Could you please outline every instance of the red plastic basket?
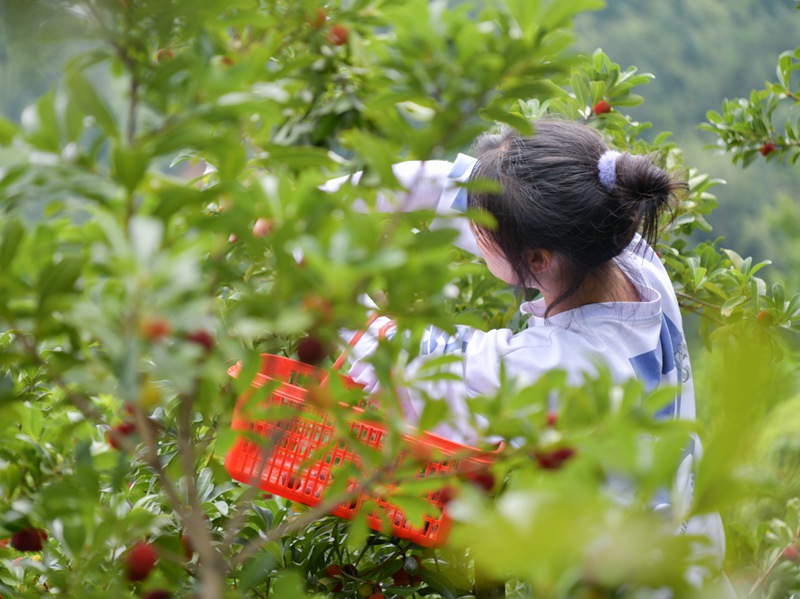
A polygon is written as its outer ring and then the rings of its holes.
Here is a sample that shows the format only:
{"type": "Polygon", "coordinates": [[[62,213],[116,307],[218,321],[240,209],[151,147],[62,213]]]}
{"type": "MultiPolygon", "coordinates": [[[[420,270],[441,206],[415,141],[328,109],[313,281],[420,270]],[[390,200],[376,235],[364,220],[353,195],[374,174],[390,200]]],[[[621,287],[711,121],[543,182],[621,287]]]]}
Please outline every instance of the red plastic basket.
{"type": "MultiPolygon", "coordinates": [[[[323,385],[330,373],[284,357],[263,353],[260,371],[250,386],[255,389],[269,383],[273,387],[261,405],[283,408],[275,419],[260,420],[247,415],[244,409],[253,391],[244,393],[237,402],[231,428],[246,434],[237,439],[226,455],[225,468],[234,479],[302,504],[313,506],[321,502],[340,465],[346,462],[354,464],[365,479],[370,474],[361,462],[355,443],[378,449],[383,447],[386,431],[379,423],[370,421],[363,409],[350,407],[352,418],[347,419],[351,434],[347,442],[342,442],[332,418],[323,411],[304,402],[308,391],[303,385],[310,380],[323,385]]],[[[422,496],[429,506],[421,526],[412,526],[399,506],[391,504],[391,497],[381,497],[362,491],[353,500],[336,506],[331,513],[350,520],[366,501],[376,506],[367,517],[369,527],[426,546],[438,546],[445,542],[450,529],[450,521],[444,508],[446,498],[443,492],[441,487],[422,496]]],[[[496,452],[488,452],[429,433],[421,433],[417,436],[405,436],[404,441],[411,451],[404,452],[397,458],[395,466],[400,466],[407,455],[435,455],[436,459],[419,465],[416,476],[422,478],[485,470],[492,461],[496,452]]],[[[349,377],[338,375],[347,387],[359,387],[349,377]]],[[[241,364],[236,364],[227,371],[234,377],[240,374],[241,364]]],[[[353,489],[356,481],[350,481],[348,488],[353,489]]]]}

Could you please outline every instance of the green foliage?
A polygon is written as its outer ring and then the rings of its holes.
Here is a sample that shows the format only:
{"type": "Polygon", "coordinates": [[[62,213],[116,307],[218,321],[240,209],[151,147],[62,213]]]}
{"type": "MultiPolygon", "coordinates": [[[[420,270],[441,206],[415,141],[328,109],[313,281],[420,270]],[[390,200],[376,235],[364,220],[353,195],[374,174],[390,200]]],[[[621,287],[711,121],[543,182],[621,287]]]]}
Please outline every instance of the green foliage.
{"type": "Polygon", "coordinates": [[[761,154],[767,159],[785,160],[793,165],[800,156],[797,113],[793,106],[797,103],[798,86],[793,80],[793,74],[800,66],[800,50],[782,52],[777,65],[777,82],[768,84],[763,90],[754,90],[748,99],[725,100],[721,113],[711,111],[707,114],[708,122],[701,127],[715,134],[721,147],[732,154],[734,163],[740,162],[746,167],[761,154]],[[776,119],[782,120],[782,131],[775,124],[776,119]],[[789,104],[788,110],[778,110],[785,103],[789,104]]]}
{"type": "MultiPolygon", "coordinates": [[[[689,235],[708,226],[716,180],[684,166],[682,155],[666,133],[646,142],[641,135],[648,127],[621,111],[642,102],[638,88],[653,78],[632,67],[623,69],[600,51],[584,58],[571,52],[571,23],[578,14],[601,6],[596,0],[474,3],[447,10],[445,2],[354,0],[326,5],[305,1],[76,0],[42,5],[77,19],[88,48],[67,62],[63,79],[25,110],[21,123],[0,121],[0,323],[0,435],[0,538],[33,526],[49,531],[44,553],[31,556],[0,546],[0,592],[3,596],[134,597],[162,587],[179,597],[274,597],[370,595],[468,597],[487,582],[501,580],[518,597],[651,596],[664,586],[685,597],[689,567],[712,568],[686,537],[672,534],[688,516],[723,509],[743,488],[729,431],[711,431],[696,505],[658,516],[649,509],[657,493],[670,488],[693,424],[653,419],[671,389],[645,394],[639,384],[615,385],[606,374],[575,388],[558,371],[523,389],[507,379],[496,397],[473,397],[469,407],[486,437],[507,441],[487,473],[495,483],[481,488],[467,477],[419,481],[416,462],[393,468],[413,436],[394,407],[394,385],[424,328],[432,324],[451,331],[456,323],[520,328],[516,297],[468,256],[451,248],[452,232],[427,230],[431,213],[387,214],[355,210],[352,201],[400,191],[390,166],[401,158],[446,158],[465,148],[475,135],[502,121],[529,132],[538,116],[550,111],[594,125],[615,147],[656,155],[663,167],[688,174],[689,188],[658,246],[685,308],[700,312],[707,343],[727,348],[754,336],[762,348],[756,369],[737,364],[737,374],[755,373],[754,383],[720,387],[741,405],[764,385],[787,345],[780,333],[794,331],[800,302],[776,285],[770,289],[757,275],[764,266],[714,243],[692,245],[689,235]],[[350,405],[364,400],[363,393],[331,382],[335,442],[350,443],[369,472],[353,483],[354,466],[335,468],[327,502],[311,509],[233,481],[224,468],[224,456],[239,436],[230,430],[236,400],[246,396],[263,352],[296,358],[299,340],[310,334],[333,354],[322,359],[323,373],[332,367],[341,329],[359,330],[368,317],[358,298],[370,293],[406,334],[381,344],[372,361],[384,389],[373,417],[387,430],[383,447],[366,449],[354,438],[350,405]],[[422,515],[420,495],[435,483],[447,484],[458,496],[447,508],[455,523],[450,546],[428,550],[366,527],[371,502],[349,523],[325,514],[352,496],[354,484],[401,505],[412,522],[422,515]],[[146,539],[157,548],[158,566],[142,583],[126,579],[124,561],[131,546],[146,539]],[[331,194],[318,189],[327,179],[360,170],[365,176],[331,194]],[[623,504],[610,498],[608,480],[629,481],[634,489],[623,504]],[[548,397],[560,399],[558,423],[548,423],[548,397]],[[592,107],[605,99],[614,110],[597,115],[592,107]],[[242,369],[234,380],[226,372],[238,360],[242,369]],[[765,311],[773,324],[752,324],[765,311]]],[[[422,418],[432,428],[448,419],[447,408],[431,401],[422,418]]],[[[260,402],[277,387],[265,385],[246,402],[255,417],[266,417],[260,402]]],[[[729,426],[740,432],[766,415],[742,410],[729,426]]],[[[446,380],[444,361],[419,375],[446,380]]]]}

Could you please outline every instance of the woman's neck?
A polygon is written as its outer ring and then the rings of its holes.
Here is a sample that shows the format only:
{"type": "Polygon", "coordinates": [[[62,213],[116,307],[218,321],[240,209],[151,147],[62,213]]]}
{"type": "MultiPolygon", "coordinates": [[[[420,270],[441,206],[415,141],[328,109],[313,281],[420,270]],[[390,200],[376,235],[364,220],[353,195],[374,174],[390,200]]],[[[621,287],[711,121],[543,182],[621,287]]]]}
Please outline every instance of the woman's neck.
{"type": "MultiPolygon", "coordinates": [[[[616,302],[637,302],[641,299],[634,285],[615,262],[611,261],[607,267],[593,276],[588,276],[577,290],[563,301],[556,304],[548,314],[550,316],[590,304],[616,302]]],[[[563,287],[553,289],[540,289],[546,306],[549,307],[563,291],[563,287]]]]}

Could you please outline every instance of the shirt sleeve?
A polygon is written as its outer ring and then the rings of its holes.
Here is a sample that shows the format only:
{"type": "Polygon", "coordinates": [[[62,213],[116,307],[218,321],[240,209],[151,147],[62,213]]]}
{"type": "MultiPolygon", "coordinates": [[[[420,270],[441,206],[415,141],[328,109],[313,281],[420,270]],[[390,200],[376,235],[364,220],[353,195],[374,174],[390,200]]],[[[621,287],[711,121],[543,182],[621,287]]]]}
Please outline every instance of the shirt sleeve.
{"type": "MultiPolygon", "coordinates": [[[[393,165],[392,170],[403,190],[394,193],[379,192],[376,204],[376,211],[385,212],[424,210],[436,210],[453,166],[450,162],[441,160],[432,160],[428,161],[407,161],[393,165]]],[[[356,184],[360,181],[363,172],[358,172],[353,174],[340,177],[328,181],[320,187],[323,191],[334,192],[349,181],[356,184]]],[[[366,203],[358,198],[354,203],[355,209],[364,211],[368,209],[366,203]]]]}
{"type": "MultiPolygon", "coordinates": [[[[465,186],[477,159],[464,154],[459,154],[453,163],[441,160],[419,161],[407,161],[392,165],[393,172],[403,190],[395,193],[379,192],[374,209],[380,212],[427,210],[434,210],[438,216],[431,222],[431,229],[452,229],[459,233],[453,245],[479,256],[481,254],[465,213],[467,208],[467,190],[465,186]]],[[[360,181],[363,172],[358,172],[351,175],[342,176],[328,181],[320,187],[323,191],[335,192],[349,181],[355,184],[360,181]]],[[[356,210],[368,211],[368,205],[361,199],[356,199],[353,205],[356,210]]]]}

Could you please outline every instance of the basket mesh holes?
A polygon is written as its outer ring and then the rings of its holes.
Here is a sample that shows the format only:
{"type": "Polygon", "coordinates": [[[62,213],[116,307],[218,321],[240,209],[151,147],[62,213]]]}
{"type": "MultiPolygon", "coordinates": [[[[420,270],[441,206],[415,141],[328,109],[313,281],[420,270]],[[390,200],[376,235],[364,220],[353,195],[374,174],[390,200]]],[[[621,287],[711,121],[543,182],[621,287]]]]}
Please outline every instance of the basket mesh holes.
{"type": "Polygon", "coordinates": [[[437,536],[439,528],[438,523],[435,521],[426,519],[425,523],[422,530],[422,534],[430,538],[434,538],[437,536]]]}

